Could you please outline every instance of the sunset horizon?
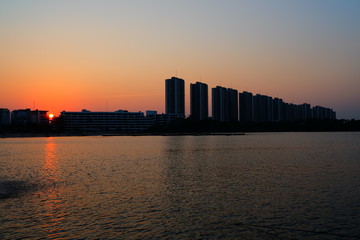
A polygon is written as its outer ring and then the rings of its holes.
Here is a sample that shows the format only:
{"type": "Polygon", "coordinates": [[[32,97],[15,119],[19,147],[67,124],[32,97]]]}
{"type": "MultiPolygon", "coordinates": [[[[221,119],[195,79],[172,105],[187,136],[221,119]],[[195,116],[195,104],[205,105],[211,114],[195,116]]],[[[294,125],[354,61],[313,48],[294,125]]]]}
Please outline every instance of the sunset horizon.
{"type": "MultiPolygon", "coordinates": [[[[159,108],[148,108],[144,109],[143,106],[141,109],[129,108],[126,106],[112,107],[112,101],[121,98],[125,99],[129,98],[135,101],[137,97],[142,97],[135,95],[122,95],[107,97],[103,98],[103,102],[99,101],[99,104],[95,104],[92,106],[86,104],[86,107],[76,106],[74,108],[74,105],[69,108],[66,108],[58,106],[51,106],[46,108],[42,107],[38,107],[38,105],[35,100],[31,104],[21,107],[9,108],[9,110],[26,109],[37,110],[43,110],[48,111],[48,114],[54,115],[51,117],[59,117],[62,112],[79,112],[85,110],[95,112],[111,112],[121,110],[132,112],[145,112],[149,110],[152,111],[156,111],[161,114],[161,113],[165,113],[165,91],[163,91],[163,102],[159,104],[159,108]]],[[[188,84],[184,78],[186,91],[185,100],[186,103],[185,108],[185,116],[190,116],[190,98],[189,89],[191,83],[199,82],[201,81],[195,81],[188,84]]],[[[282,99],[286,102],[297,105],[305,104],[309,104],[313,107],[320,105],[309,102],[298,102],[296,103],[287,101],[280,96],[269,96],[269,97],[282,99]]],[[[209,93],[208,102],[209,100],[209,116],[210,118],[212,113],[211,108],[211,93],[209,93]]],[[[210,90],[211,88],[220,87],[230,88],[229,86],[219,85],[213,86],[209,86],[210,90]]],[[[267,94],[256,92],[251,92],[254,95],[258,94],[268,96],[267,94]]],[[[243,90],[238,93],[245,92],[249,92],[251,91],[246,90],[243,90]]],[[[204,80],[200,83],[208,84],[204,80]]],[[[331,106],[321,106],[324,107],[331,108],[331,106]]],[[[1,108],[7,108],[5,105],[1,108]]],[[[141,106],[141,102],[139,102],[139,106],[141,106]]]]}
{"type": "Polygon", "coordinates": [[[161,113],[165,112],[164,80],[174,75],[185,80],[185,114],[190,115],[190,83],[205,82],[212,88],[218,86],[280,98],[287,102],[298,104],[307,103],[335,109],[338,119],[360,119],[360,52],[359,13],[360,3],[356,1],[304,1],[298,2],[276,1],[272,2],[260,1],[199,1],[195,3],[188,1],[178,1],[171,3],[159,0],[151,3],[144,1],[104,1],[50,2],[40,0],[29,2],[12,1],[0,3],[0,27],[2,34],[0,41],[0,80],[1,84],[0,107],[12,110],[29,108],[47,110],[57,116],[63,111],[79,111],[86,109],[93,111],[115,111],[121,109],[135,112],[140,111],[155,110],[161,113]]]}

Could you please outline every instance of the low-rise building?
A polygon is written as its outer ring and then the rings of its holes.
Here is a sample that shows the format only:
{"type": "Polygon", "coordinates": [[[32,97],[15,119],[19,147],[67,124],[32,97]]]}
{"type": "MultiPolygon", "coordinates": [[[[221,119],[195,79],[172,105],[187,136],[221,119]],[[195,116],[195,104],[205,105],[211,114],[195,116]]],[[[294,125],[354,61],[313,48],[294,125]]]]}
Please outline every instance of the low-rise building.
{"type": "Polygon", "coordinates": [[[11,123],[15,125],[25,125],[30,124],[41,125],[45,125],[49,124],[48,111],[42,110],[19,109],[20,110],[16,110],[12,111],[11,116],[11,123]]]}
{"type": "Polygon", "coordinates": [[[170,113],[166,114],[162,113],[163,114],[157,114],[157,111],[146,111],[146,117],[152,120],[154,125],[167,125],[172,123],[178,120],[183,120],[183,116],[182,114],[170,113]]]}
{"type": "Polygon", "coordinates": [[[143,112],[129,112],[125,110],[120,110],[113,112],[92,112],[87,110],[83,110],[80,112],[71,112],[63,111],[60,116],[63,122],[64,126],[64,130],[68,132],[80,131],[87,132],[139,132],[145,130],[154,124],[154,122],[152,119],[145,117],[143,112]]]}
{"type": "Polygon", "coordinates": [[[10,118],[10,113],[9,109],[4,108],[0,108],[0,125],[9,125],[11,123],[10,118]]]}

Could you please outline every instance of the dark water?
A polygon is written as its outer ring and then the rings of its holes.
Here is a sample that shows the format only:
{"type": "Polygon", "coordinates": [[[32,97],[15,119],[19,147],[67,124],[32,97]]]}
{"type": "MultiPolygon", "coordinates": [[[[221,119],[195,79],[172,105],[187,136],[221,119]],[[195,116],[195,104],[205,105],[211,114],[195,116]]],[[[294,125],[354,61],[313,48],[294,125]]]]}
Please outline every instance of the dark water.
{"type": "Polygon", "coordinates": [[[356,239],[360,239],[360,133],[258,133],[241,136],[94,137],[37,138],[0,139],[0,239],[150,239],[356,239]]]}

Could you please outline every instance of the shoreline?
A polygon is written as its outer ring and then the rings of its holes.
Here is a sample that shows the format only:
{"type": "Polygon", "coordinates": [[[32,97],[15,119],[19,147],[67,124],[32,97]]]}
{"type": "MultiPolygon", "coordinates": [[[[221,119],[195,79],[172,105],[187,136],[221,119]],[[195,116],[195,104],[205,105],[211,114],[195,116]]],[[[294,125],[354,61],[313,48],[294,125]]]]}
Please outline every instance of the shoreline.
{"type": "Polygon", "coordinates": [[[103,137],[126,136],[242,136],[247,135],[250,133],[271,133],[292,132],[296,133],[305,132],[360,132],[355,130],[350,131],[338,130],[339,131],[333,130],[335,131],[258,131],[236,132],[189,132],[179,133],[181,132],[175,133],[161,133],[157,132],[151,133],[106,133],[90,134],[92,133],[86,134],[70,134],[60,133],[56,134],[52,133],[14,133],[0,134],[0,139],[13,138],[29,138],[52,137],[84,137],[93,136],[103,137]]]}
{"type": "Polygon", "coordinates": [[[245,135],[245,132],[206,132],[204,133],[118,133],[114,134],[110,133],[88,134],[56,134],[40,133],[36,134],[32,133],[26,134],[28,133],[18,133],[4,134],[0,134],[0,138],[27,138],[48,137],[77,137],[98,136],[104,137],[119,136],[228,136],[241,135],[245,135]]]}

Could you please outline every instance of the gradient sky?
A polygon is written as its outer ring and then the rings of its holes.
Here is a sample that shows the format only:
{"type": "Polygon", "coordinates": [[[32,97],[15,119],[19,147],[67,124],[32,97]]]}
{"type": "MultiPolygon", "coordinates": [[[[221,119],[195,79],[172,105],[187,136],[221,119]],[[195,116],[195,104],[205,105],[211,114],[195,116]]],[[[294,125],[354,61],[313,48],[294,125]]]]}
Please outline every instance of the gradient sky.
{"type": "Polygon", "coordinates": [[[108,0],[90,1],[34,1],[0,0],[0,106],[12,110],[22,108],[37,108],[50,111],[56,114],[63,110],[78,111],[84,108],[94,111],[126,109],[130,111],[156,110],[164,113],[164,80],[172,76],[184,78],[186,85],[186,112],[189,113],[189,84],[198,81],[206,82],[211,89],[217,85],[283,98],[287,102],[300,104],[305,102],[335,109],[338,118],[360,119],[360,0],[297,0],[248,1],[232,0],[213,1],[209,0],[153,0],[149,1],[133,0],[112,1],[108,0]]]}

